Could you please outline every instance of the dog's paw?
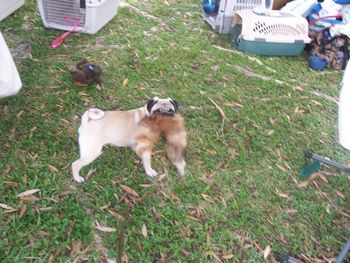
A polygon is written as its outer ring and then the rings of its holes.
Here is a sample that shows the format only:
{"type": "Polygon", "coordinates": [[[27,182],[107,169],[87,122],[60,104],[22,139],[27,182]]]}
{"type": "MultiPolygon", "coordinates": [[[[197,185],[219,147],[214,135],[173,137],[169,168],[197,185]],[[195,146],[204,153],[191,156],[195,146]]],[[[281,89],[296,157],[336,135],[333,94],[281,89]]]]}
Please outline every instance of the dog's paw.
{"type": "Polygon", "coordinates": [[[146,171],[146,174],[151,177],[157,176],[159,174],[153,169],[148,169],[150,170],[146,171]]]}
{"type": "Polygon", "coordinates": [[[177,171],[180,176],[184,176],[185,174],[185,173],[184,169],[178,169],[177,171]]]}
{"type": "Polygon", "coordinates": [[[85,180],[83,177],[79,176],[75,177],[74,176],[74,180],[78,183],[83,183],[85,180]]]}

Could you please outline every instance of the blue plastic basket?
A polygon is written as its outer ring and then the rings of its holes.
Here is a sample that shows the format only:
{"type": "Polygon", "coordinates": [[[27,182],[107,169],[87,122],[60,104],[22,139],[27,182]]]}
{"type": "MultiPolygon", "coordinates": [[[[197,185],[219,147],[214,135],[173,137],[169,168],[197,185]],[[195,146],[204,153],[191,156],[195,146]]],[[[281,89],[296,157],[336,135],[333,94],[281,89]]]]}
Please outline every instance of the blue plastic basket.
{"type": "Polygon", "coordinates": [[[310,56],[308,59],[309,63],[309,67],[315,70],[319,70],[321,71],[325,69],[327,65],[327,60],[324,58],[323,58],[316,56],[310,56]]]}

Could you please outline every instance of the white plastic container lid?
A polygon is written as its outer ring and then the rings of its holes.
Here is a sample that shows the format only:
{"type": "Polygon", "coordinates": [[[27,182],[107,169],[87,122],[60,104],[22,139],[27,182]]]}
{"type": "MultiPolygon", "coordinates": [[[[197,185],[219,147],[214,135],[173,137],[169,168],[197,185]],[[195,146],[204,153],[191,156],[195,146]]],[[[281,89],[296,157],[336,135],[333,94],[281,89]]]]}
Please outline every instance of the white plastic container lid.
{"type": "Polygon", "coordinates": [[[339,98],[339,114],[338,118],[339,138],[340,144],[345,148],[349,150],[350,150],[350,66],[348,61],[341,84],[341,86],[339,98]]]}

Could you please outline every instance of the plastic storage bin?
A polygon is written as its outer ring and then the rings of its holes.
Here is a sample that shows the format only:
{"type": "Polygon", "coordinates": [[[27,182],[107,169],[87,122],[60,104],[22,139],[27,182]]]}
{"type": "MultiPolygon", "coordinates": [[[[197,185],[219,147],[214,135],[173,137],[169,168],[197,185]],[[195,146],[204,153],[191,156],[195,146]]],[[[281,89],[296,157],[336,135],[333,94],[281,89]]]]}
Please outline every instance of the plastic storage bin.
{"type": "Polygon", "coordinates": [[[233,17],[236,11],[246,9],[253,9],[254,7],[261,6],[267,9],[272,9],[273,4],[273,0],[220,0],[220,2],[217,14],[211,15],[206,14],[203,10],[203,20],[210,24],[213,29],[217,32],[221,34],[227,34],[231,32],[232,23],[233,17]]]}
{"type": "Polygon", "coordinates": [[[76,31],[85,33],[94,34],[100,30],[105,25],[117,14],[119,4],[119,0],[90,0],[86,1],[58,0],[38,0],[38,6],[43,23],[45,27],[59,29],[68,31],[72,29],[75,23],[79,22],[76,31]]]}
{"type": "Polygon", "coordinates": [[[310,43],[311,40],[308,36],[308,23],[306,19],[300,16],[275,10],[269,10],[256,9],[252,10],[241,10],[236,12],[233,21],[233,27],[231,35],[231,43],[240,50],[260,55],[281,56],[296,56],[300,54],[304,48],[306,43],[310,43]]]}
{"type": "Polygon", "coordinates": [[[18,93],[22,86],[22,83],[15,64],[9,49],[0,31],[0,98],[2,98],[14,95],[18,93]]]}
{"type": "Polygon", "coordinates": [[[308,59],[309,67],[314,70],[319,70],[321,71],[325,69],[328,61],[324,58],[323,58],[316,56],[310,56],[308,59]]]}
{"type": "Polygon", "coordinates": [[[350,63],[349,60],[345,69],[341,84],[339,99],[338,110],[338,120],[339,136],[340,144],[345,148],[349,150],[350,150],[350,63]]]}
{"type": "Polygon", "coordinates": [[[295,1],[288,2],[285,6],[281,8],[281,11],[285,12],[292,13],[306,17],[309,15],[311,10],[317,5],[318,5],[318,1],[316,0],[293,0],[295,1]]]}
{"type": "Polygon", "coordinates": [[[19,8],[24,4],[24,0],[0,0],[0,21],[1,21],[7,17],[9,15],[15,11],[19,8]]]}

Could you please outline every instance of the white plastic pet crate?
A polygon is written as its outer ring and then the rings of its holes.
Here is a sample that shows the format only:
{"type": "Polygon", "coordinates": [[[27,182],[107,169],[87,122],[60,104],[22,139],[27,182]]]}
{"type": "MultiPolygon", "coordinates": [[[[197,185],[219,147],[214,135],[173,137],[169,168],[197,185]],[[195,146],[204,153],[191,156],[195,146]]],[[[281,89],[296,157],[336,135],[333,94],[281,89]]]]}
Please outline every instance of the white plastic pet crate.
{"type": "Polygon", "coordinates": [[[252,10],[245,10],[237,11],[233,20],[233,27],[231,35],[231,41],[239,50],[253,53],[261,55],[284,56],[292,56],[299,55],[304,48],[306,43],[310,43],[311,40],[308,36],[308,21],[303,17],[295,14],[287,13],[277,10],[267,10],[256,8],[252,10]]]}
{"type": "Polygon", "coordinates": [[[74,25],[78,24],[76,31],[90,34],[94,34],[110,21],[117,13],[119,4],[119,0],[38,0],[38,6],[41,17],[45,27],[59,29],[68,31],[72,29],[74,25]]]}
{"type": "Polygon", "coordinates": [[[272,9],[273,4],[273,0],[220,0],[218,11],[216,15],[208,15],[203,10],[203,19],[210,24],[213,29],[217,32],[221,34],[226,34],[230,33],[232,24],[232,20],[234,15],[236,11],[240,10],[249,9],[253,9],[254,7],[261,6],[267,9],[272,9]]]}
{"type": "Polygon", "coordinates": [[[24,0],[0,0],[0,21],[1,21],[7,17],[9,15],[15,11],[19,8],[24,4],[24,0]]]}

